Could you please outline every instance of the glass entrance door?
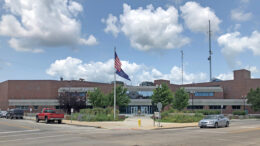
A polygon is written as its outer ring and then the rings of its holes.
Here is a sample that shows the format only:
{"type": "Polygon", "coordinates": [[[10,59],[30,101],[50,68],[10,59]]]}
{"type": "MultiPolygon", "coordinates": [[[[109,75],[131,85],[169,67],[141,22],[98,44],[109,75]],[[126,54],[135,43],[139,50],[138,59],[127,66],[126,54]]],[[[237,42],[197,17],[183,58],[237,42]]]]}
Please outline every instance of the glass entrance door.
{"type": "Polygon", "coordinates": [[[141,106],[141,113],[142,115],[147,114],[148,114],[148,107],[146,106],[141,106]]]}
{"type": "Polygon", "coordinates": [[[132,106],[131,109],[131,114],[137,115],[138,113],[138,107],[136,106],[132,106]]]}

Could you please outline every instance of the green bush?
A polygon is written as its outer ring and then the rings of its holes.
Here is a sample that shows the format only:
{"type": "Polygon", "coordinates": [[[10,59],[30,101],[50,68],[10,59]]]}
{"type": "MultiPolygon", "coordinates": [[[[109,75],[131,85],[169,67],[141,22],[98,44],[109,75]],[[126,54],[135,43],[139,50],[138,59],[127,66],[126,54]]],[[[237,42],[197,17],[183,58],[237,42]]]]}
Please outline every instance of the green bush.
{"type": "Polygon", "coordinates": [[[246,115],[246,112],[241,110],[237,110],[239,111],[235,111],[234,110],[233,115],[246,115]]]}
{"type": "Polygon", "coordinates": [[[171,114],[165,115],[167,114],[163,115],[162,113],[162,117],[161,121],[164,122],[170,122],[181,123],[196,122],[197,122],[204,118],[203,114],[199,113],[194,114],[196,115],[191,115],[180,113],[173,113],[175,114],[171,114]]]}
{"type": "MultiPolygon", "coordinates": [[[[114,121],[114,117],[113,108],[96,108],[92,109],[81,109],[79,113],[75,113],[71,115],[68,119],[72,118],[72,120],[87,121],[114,121]]],[[[120,120],[124,120],[126,118],[123,116],[116,116],[116,121],[120,120]]],[[[119,113],[118,109],[116,112],[119,113]]]]}
{"type": "Polygon", "coordinates": [[[204,115],[208,115],[218,114],[222,113],[218,110],[196,110],[195,113],[202,113],[204,115]]]}

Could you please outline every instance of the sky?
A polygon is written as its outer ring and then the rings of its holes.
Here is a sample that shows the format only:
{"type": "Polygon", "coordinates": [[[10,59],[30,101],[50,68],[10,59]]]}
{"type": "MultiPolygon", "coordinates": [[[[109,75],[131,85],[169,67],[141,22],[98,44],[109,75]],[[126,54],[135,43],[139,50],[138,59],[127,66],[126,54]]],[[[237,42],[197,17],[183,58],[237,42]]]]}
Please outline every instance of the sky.
{"type": "Polygon", "coordinates": [[[157,79],[167,79],[173,84],[182,84],[181,49],[184,53],[184,63],[183,83],[209,82],[209,42],[208,38],[209,32],[209,19],[211,24],[212,66],[212,77],[224,80],[233,79],[233,70],[244,69],[250,70],[253,78],[260,78],[260,17],[259,0],[199,0],[195,1],[179,0],[103,0],[96,1],[89,0],[0,0],[0,81],[13,80],[59,80],[61,76],[66,80],[77,80],[81,77],[87,81],[110,83],[114,78],[114,47],[122,63],[122,69],[130,76],[131,82],[117,76],[117,80],[123,81],[127,84],[136,85],[143,81],[153,81],[157,79]]]}

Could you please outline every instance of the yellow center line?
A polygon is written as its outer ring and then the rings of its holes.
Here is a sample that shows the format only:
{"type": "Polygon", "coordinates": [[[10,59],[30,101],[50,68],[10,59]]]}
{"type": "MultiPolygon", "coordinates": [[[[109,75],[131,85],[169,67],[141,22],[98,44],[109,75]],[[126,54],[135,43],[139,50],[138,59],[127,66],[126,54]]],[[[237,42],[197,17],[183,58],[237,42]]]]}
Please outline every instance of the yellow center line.
{"type": "Polygon", "coordinates": [[[229,133],[242,133],[252,131],[256,131],[260,130],[260,127],[255,127],[257,128],[250,128],[238,130],[234,130],[229,133]]]}
{"type": "Polygon", "coordinates": [[[35,129],[30,127],[25,126],[17,125],[12,124],[3,122],[0,122],[0,124],[1,124],[13,127],[21,128],[26,129],[31,129],[29,130],[35,129]]]}

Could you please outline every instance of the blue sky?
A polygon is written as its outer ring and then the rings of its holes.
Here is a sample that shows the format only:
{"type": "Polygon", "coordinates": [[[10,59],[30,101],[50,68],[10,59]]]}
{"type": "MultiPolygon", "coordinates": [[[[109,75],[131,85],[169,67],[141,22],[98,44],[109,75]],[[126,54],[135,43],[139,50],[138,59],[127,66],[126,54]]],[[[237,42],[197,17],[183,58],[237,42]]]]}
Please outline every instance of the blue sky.
{"type": "Polygon", "coordinates": [[[213,76],[224,80],[232,79],[232,70],[245,68],[251,70],[253,77],[259,78],[260,32],[259,6],[260,0],[236,0],[232,1],[218,0],[201,0],[196,1],[176,0],[155,1],[137,0],[126,1],[118,0],[109,1],[105,0],[96,1],[84,0],[68,1],[64,0],[48,1],[39,1],[31,0],[25,1],[12,0],[8,1],[1,1],[0,20],[0,81],[19,79],[58,79],[62,77],[66,79],[76,79],[83,78],[88,81],[109,82],[113,80],[113,48],[117,47],[117,53],[122,62],[122,67],[132,80],[132,83],[119,77],[116,78],[130,84],[137,84],[143,81],[152,81],[156,79],[167,79],[176,84],[181,84],[181,55],[180,50],[184,50],[184,83],[209,81],[208,42],[208,19],[211,20],[213,33],[212,40],[212,64],[213,76]]]}

